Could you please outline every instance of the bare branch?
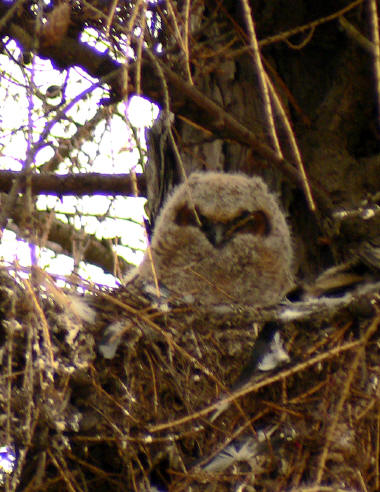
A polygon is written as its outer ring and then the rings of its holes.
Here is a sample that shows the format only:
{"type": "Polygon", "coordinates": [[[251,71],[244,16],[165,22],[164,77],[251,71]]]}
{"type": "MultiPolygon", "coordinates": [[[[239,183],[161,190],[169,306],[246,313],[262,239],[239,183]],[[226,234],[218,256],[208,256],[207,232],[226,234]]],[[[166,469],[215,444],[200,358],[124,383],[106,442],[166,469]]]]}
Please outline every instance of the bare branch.
{"type": "MultiPolygon", "coordinates": [[[[165,64],[160,63],[165,76],[172,102],[171,109],[177,116],[191,122],[211,132],[219,138],[230,140],[252,147],[255,152],[277,167],[292,181],[302,187],[303,181],[298,170],[291,164],[281,157],[244,125],[220,106],[205,95],[196,87],[185,81],[165,64]]],[[[60,68],[66,68],[74,64],[78,65],[95,78],[106,78],[107,82],[111,87],[111,98],[109,102],[115,102],[122,99],[125,93],[124,67],[113,59],[107,54],[100,53],[95,49],[67,36],[58,45],[41,47],[38,54],[43,57],[49,58],[60,68]]],[[[151,59],[144,53],[142,63],[142,87],[143,95],[155,102],[161,104],[164,96],[161,89],[162,82],[157,75],[151,59]]],[[[12,22],[8,29],[10,35],[19,41],[25,48],[30,49],[33,45],[33,38],[24,28],[12,22]]],[[[321,188],[311,182],[313,191],[318,199],[322,209],[330,207],[328,198],[321,188]]],[[[127,69],[132,78],[129,82],[131,86],[127,92],[130,96],[136,92],[132,79],[136,74],[137,64],[131,64],[127,69]]],[[[0,5],[0,15],[5,7],[0,5]]]]}
{"type": "MultiPolygon", "coordinates": [[[[47,174],[34,174],[30,176],[32,194],[36,195],[41,194],[60,196],[108,195],[134,196],[133,179],[130,174],[122,174],[106,175],[99,173],[80,173],[76,174],[59,175],[47,174]]],[[[7,193],[11,190],[14,180],[20,179],[20,186],[19,191],[24,193],[26,185],[26,176],[18,172],[10,171],[0,171],[0,191],[7,193]]],[[[145,176],[141,174],[136,175],[139,194],[144,197],[146,193],[146,187],[145,176]]]]}
{"type": "MultiPolygon", "coordinates": [[[[39,246],[45,246],[60,254],[64,254],[72,256],[76,241],[86,246],[80,250],[82,254],[81,260],[98,266],[106,272],[116,275],[124,276],[133,266],[121,257],[116,255],[112,247],[111,241],[106,239],[98,240],[95,235],[87,234],[82,231],[75,230],[70,224],[66,224],[55,218],[52,221],[49,212],[34,211],[30,227],[32,226],[35,238],[47,238],[46,244],[39,244],[39,246]]],[[[14,230],[19,237],[31,241],[35,240],[30,237],[29,231],[25,224],[24,206],[20,202],[13,208],[11,217],[10,229],[14,230]]]]}

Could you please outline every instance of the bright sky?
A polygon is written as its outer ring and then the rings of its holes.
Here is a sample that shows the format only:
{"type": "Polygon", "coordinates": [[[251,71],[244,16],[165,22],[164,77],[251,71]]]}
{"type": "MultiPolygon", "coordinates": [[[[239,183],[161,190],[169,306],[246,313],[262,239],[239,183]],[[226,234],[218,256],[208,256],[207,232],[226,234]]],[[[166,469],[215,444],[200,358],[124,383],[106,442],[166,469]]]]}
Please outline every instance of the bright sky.
{"type": "MultiPolygon", "coordinates": [[[[6,83],[3,74],[0,92],[0,169],[20,170],[27,151],[27,128],[31,118],[34,131],[33,141],[37,141],[46,121],[43,116],[49,105],[57,104],[54,99],[43,98],[47,88],[53,85],[63,86],[66,74],[52,68],[50,62],[38,59],[35,60],[33,77],[35,85],[43,96],[33,98],[34,106],[30,112],[28,121],[28,102],[26,88],[31,77],[32,65],[20,69],[20,65],[11,63],[6,55],[1,55],[0,60],[0,67],[6,67],[6,72],[13,78],[6,83]]],[[[108,238],[119,237],[121,245],[116,247],[117,252],[131,262],[137,264],[141,261],[145,245],[144,231],[142,225],[144,199],[117,197],[110,204],[110,200],[101,196],[86,197],[79,199],[72,197],[57,198],[50,196],[38,198],[38,209],[54,208],[58,218],[66,222],[70,220],[79,229],[84,226],[85,231],[100,238],[108,238]],[[100,222],[94,215],[104,215],[110,207],[108,217],[100,222]]],[[[140,156],[129,127],[124,118],[126,114],[130,124],[134,126],[142,146],[145,147],[144,131],[157,115],[158,109],[145,99],[134,97],[126,108],[125,103],[120,103],[116,111],[109,119],[98,124],[94,136],[94,143],[85,141],[79,152],[74,151],[71,156],[83,167],[82,171],[108,173],[128,173],[130,169],[136,168],[136,172],[142,172],[138,165],[140,156]]],[[[6,230],[0,245],[0,257],[9,262],[16,260],[23,266],[30,266],[30,249],[26,242],[16,240],[16,234],[6,230]]],[[[62,139],[68,140],[77,130],[77,125],[68,120],[54,126],[51,135],[52,146],[46,146],[37,155],[37,165],[41,164],[49,160],[53,155],[53,150],[62,139]]],[[[63,255],[57,255],[45,248],[39,252],[39,266],[51,273],[62,274],[69,274],[73,267],[73,260],[63,255]]],[[[97,103],[104,95],[102,89],[96,89],[93,93],[70,110],[67,115],[72,117],[75,122],[82,124],[92,118],[99,107],[97,103]]],[[[95,83],[79,69],[73,68],[70,72],[66,89],[66,100],[69,101],[95,83]]],[[[115,279],[110,275],[105,275],[101,269],[90,265],[82,265],[79,273],[84,277],[100,283],[115,285],[115,279]]],[[[66,159],[59,168],[60,173],[71,172],[71,162],[66,159]]],[[[14,43],[9,43],[8,47],[16,60],[21,55],[14,43]]]]}

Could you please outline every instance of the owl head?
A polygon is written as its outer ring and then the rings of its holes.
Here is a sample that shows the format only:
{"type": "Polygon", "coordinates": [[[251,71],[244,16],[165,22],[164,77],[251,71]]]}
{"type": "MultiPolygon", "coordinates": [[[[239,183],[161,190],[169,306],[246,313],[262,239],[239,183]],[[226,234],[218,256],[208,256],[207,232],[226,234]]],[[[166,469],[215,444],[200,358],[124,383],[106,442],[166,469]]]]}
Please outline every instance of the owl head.
{"type": "Polygon", "coordinates": [[[274,195],[270,193],[261,178],[242,175],[210,172],[192,174],[188,180],[177,187],[168,199],[157,220],[151,244],[151,255],[146,255],[139,269],[139,274],[144,281],[153,280],[153,267],[160,283],[165,286],[173,297],[203,304],[237,303],[256,306],[265,306],[278,302],[292,286],[291,266],[292,262],[292,251],[290,233],[283,214],[274,195]]]}

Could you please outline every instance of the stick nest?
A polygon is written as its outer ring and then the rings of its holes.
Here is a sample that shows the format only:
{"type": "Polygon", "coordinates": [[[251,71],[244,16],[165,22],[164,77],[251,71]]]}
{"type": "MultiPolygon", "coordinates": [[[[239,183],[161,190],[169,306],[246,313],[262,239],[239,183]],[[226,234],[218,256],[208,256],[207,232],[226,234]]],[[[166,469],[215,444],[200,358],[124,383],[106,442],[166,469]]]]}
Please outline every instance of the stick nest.
{"type": "Polygon", "coordinates": [[[48,289],[34,288],[30,282],[1,269],[0,304],[0,358],[2,369],[0,384],[0,441],[4,455],[13,453],[11,470],[2,465],[0,479],[6,490],[41,491],[141,491],[156,490],[231,491],[236,489],[249,491],[302,490],[375,490],[379,485],[380,416],[379,411],[379,313],[375,294],[360,303],[360,309],[346,308],[323,317],[284,323],[281,332],[292,361],[286,366],[267,373],[257,372],[242,390],[234,394],[229,392],[249,358],[261,323],[254,323],[264,314],[237,306],[217,307],[204,312],[195,306],[176,306],[166,312],[154,308],[145,296],[125,288],[112,291],[90,288],[83,296],[95,312],[94,321],[82,321],[73,305],[74,301],[58,288],[48,289]],[[106,360],[99,352],[99,347],[109,326],[117,326],[118,347],[114,357],[106,360]],[[244,447],[244,442],[251,451],[218,466],[218,459],[244,447]],[[217,418],[213,418],[221,400],[229,403],[217,418]]]}

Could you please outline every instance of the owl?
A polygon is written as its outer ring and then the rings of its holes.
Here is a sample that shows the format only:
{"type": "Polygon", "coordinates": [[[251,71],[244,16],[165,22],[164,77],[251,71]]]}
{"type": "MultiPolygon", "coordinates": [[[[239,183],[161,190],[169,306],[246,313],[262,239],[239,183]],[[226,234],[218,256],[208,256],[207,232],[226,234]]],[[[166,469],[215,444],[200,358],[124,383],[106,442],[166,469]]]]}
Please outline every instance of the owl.
{"type": "Polygon", "coordinates": [[[276,199],[259,177],[248,177],[244,175],[210,172],[192,174],[187,181],[178,186],[167,200],[157,220],[150,247],[136,273],[137,277],[146,284],[154,285],[156,277],[160,286],[169,292],[170,298],[207,305],[214,304],[236,303],[253,306],[266,306],[277,303],[292,286],[292,249],[290,233],[283,214],[276,199]]]}

